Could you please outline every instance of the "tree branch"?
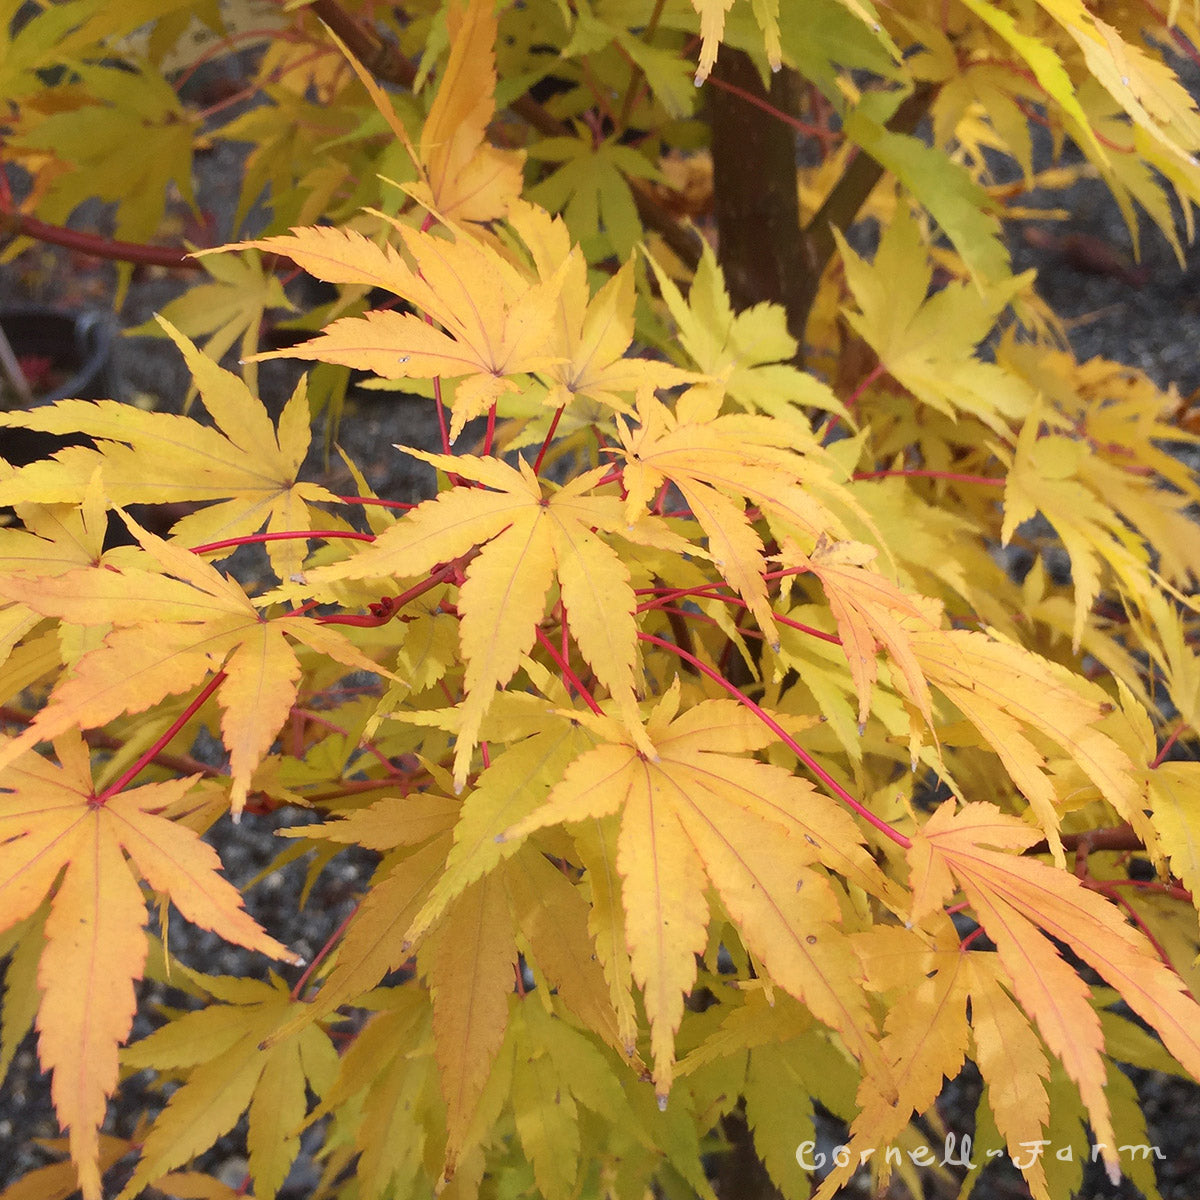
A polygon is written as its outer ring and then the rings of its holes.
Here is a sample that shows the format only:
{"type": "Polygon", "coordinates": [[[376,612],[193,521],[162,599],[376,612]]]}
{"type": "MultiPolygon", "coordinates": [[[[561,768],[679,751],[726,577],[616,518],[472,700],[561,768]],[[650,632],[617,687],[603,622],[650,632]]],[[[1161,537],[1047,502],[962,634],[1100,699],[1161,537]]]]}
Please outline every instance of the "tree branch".
{"type": "Polygon", "coordinates": [[[185,248],[126,242],[47,223],[26,214],[9,210],[0,210],[0,230],[15,236],[26,236],[38,241],[60,246],[78,253],[101,259],[153,266],[159,266],[175,270],[202,270],[202,264],[191,256],[185,248]]]}
{"type": "MultiPolygon", "coordinates": [[[[1111,850],[1120,851],[1143,851],[1147,848],[1129,824],[1125,823],[1119,826],[1063,835],[1061,841],[1065,850],[1076,852],[1082,849],[1086,852],[1111,850]]],[[[1027,848],[1023,853],[1027,855],[1036,855],[1048,853],[1050,848],[1045,839],[1027,848]]]]}

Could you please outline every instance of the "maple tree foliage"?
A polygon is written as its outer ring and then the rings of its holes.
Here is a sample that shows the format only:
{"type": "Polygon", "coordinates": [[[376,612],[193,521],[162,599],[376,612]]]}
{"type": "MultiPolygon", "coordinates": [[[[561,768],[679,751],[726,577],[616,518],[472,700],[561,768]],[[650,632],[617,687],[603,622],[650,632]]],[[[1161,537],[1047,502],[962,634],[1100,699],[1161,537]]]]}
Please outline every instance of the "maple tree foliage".
{"type": "Polygon", "coordinates": [[[1196,439],[1171,423],[1179,400],[1120,363],[1075,361],[1031,274],[1014,275],[1000,233],[1030,187],[1068,182],[1066,167],[1037,176],[1028,127],[1035,116],[1077,145],[1136,229],[1144,213],[1179,252],[1200,192],[1200,114],[1161,55],[1168,42],[1197,55],[1196,11],[1075,3],[680,0],[626,4],[339,4],[48,3],[26,12],[5,7],[3,155],[30,173],[26,198],[0,195],[13,230],[97,253],[204,273],[154,326],[187,361],[201,411],[181,415],[80,398],[0,415],[0,426],[76,438],[56,455],[0,470],[0,664],[6,737],[0,744],[0,1073],[32,1028],[68,1153],[0,1194],[101,1196],[123,1161],[119,1194],[233,1195],[194,1162],[243,1119],[253,1195],[279,1194],[307,1129],[320,1129],[320,1197],[715,1195],[705,1160],[744,1137],[784,1197],[830,1196],[861,1167],[923,1195],[943,1085],[973,1061],[983,1081],[976,1133],[1015,1158],[1037,1200],[1072,1194],[1091,1152],[1155,1197],[1142,1116],[1117,1063],[1200,1077],[1200,830],[1195,763],[1167,757],[1200,737],[1198,481],[1162,444],[1196,439]],[[805,108],[788,114],[761,97],[751,119],[805,130],[821,161],[798,169],[789,143],[783,183],[800,197],[808,300],[776,295],[707,228],[706,109],[728,101],[727,54],[743,54],[763,83],[786,67],[805,108]],[[356,909],[307,965],[250,917],[204,836],[215,822],[292,812],[275,865],[310,855],[309,884],[347,846],[378,856],[356,909]],[[315,412],[337,418],[350,369],[425,396],[440,420],[441,448],[395,447],[437,471],[438,492],[413,505],[371,493],[340,497],[305,476],[315,412]],[[190,198],[192,154],[215,137],[249,144],[237,219],[269,188],[269,226],[193,256],[151,244],[171,180],[190,198]],[[183,919],[264,956],[259,979],[209,975],[171,953],[170,907],[183,919]],[[337,302],[291,320],[304,336],[284,349],[260,349],[267,312],[291,307],[279,279],[294,268],[336,288],[337,302]],[[130,1141],[105,1132],[106,1106],[129,1072],[175,1085],[159,1115],[130,1141]],[[242,109],[181,98],[200,65],[253,48],[242,109]],[[172,979],[194,1005],[130,1042],[142,979],[172,979]],[[848,1125],[848,1151],[819,1175],[801,1157],[817,1101],[848,1125]],[[275,357],[317,364],[274,418],[257,395],[257,363],[275,357]],[[1007,576],[995,551],[1010,542],[1066,551],[1072,578],[1007,576]],[[116,242],[63,228],[76,204],[94,195],[113,203],[116,242]],[[250,545],[266,556],[252,584],[230,556],[250,545]],[[225,748],[222,765],[189,756],[205,730],[225,748]],[[845,236],[867,217],[882,231],[870,253],[845,236]],[[1022,184],[996,183],[996,157],[1015,162],[1022,184]],[[215,361],[238,344],[241,374],[215,361]]]}

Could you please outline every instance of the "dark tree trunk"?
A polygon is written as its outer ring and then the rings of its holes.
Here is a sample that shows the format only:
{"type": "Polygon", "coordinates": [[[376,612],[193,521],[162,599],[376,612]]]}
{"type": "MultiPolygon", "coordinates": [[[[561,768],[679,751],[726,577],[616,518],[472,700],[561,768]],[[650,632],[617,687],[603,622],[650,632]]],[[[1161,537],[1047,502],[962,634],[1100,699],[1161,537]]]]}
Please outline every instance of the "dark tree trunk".
{"type": "MultiPolygon", "coordinates": [[[[763,301],[773,301],[786,307],[790,332],[800,341],[807,313],[806,267],[798,201],[795,131],[775,115],[737,93],[718,86],[709,89],[715,207],[719,241],[719,258],[735,309],[743,309],[763,301]]],[[[745,53],[722,45],[713,73],[716,79],[791,116],[798,108],[800,77],[790,69],[773,73],[769,90],[764,88],[757,67],[745,53]]]]}

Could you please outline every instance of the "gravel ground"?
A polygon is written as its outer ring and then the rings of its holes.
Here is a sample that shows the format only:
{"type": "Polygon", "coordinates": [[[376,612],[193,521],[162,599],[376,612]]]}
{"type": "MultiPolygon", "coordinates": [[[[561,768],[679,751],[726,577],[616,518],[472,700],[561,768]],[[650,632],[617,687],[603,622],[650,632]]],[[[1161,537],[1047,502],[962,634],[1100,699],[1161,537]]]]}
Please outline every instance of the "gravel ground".
{"type": "MultiPolygon", "coordinates": [[[[1070,221],[1035,223],[1014,234],[1012,246],[1016,268],[1038,267],[1044,296],[1069,323],[1072,341],[1081,357],[1101,354],[1143,369],[1161,384],[1176,383],[1183,398],[1200,388],[1200,357],[1195,351],[1200,299],[1200,254],[1183,269],[1157,231],[1145,231],[1139,267],[1128,260],[1128,234],[1104,188],[1084,180],[1066,196],[1033,196],[1030,203],[1069,207],[1070,221]]],[[[374,862],[372,854],[343,854],[324,875],[304,911],[296,911],[305,871],[299,862],[269,876],[247,894],[247,907],[273,934],[305,956],[315,951],[349,911],[374,862]]],[[[428,403],[361,394],[340,429],[340,440],[380,493],[400,499],[416,499],[430,487],[390,445],[398,440],[434,446],[437,432],[428,403]]],[[[1200,1086],[1142,1071],[1136,1077],[1152,1140],[1164,1156],[1158,1167],[1159,1188],[1165,1200],[1193,1200],[1200,1190],[1200,1086]]],[[[33,302],[71,309],[104,306],[113,292],[114,269],[40,246],[0,271],[0,307],[33,302]]],[[[46,1079],[38,1074],[33,1039],[25,1042],[0,1090],[0,1187],[50,1159],[32,1140],[57,1136],[46,1079]]],[[[121,341],[118,358],[124,398],[152,397],[157,406],[178,411],[189,382],[175,348],[159,340],[138,338],[121,341]]],[[[285,812],[270,818],[248,816],[238,829],[225,822],[213,833],[230,879],[240,886],[256,876],[279,849],[271,830],[304,817],[285,812]]],[[[187,962],[211,972],[245,975],[261,968],[261,962],[179,922],[172,930],[172,947],[187,962]]],[[[200,200],[220,235],[227,235],[233,200],[222,182],[238,175],[240,155],[221,143],[199,161],[200,200]]],[[[181,289],[178,279],[152,269],[136,279],[120,317],[124,329],[143,323],[181,289]]],[[[130,1136],[139,1119],[162,1105],[145,1076],[132,1079],[110,1111],[109,1132],[130,1136]]],[[[973,1128],[978,1086],[968,1074],[947,1088],[942,1107],[947,1123],[960,1130],[973,1128]]],[[[203,1164],[237,1187],[246,1167],[237,1130],[205,1156],[203,1164]]],[[[1000,1200],[1028,1195],[1014,1170],[991,1166],[974,1193],[981,1200],[1000,1200]]],[[[264,399],[277,405],[289,393],[297,372],[291,364],[265,364],[260,378],[264,399]]],[[[317,1175],[306,1146],[284,1191],[284,1200],[300,1200],[311,1193],[317,1175]]],[[[1089,1168],[1079,1198],[1141,1196],[1131,1184],[1109,1185],[1100,1171],[1089,1168]]],[[[145,985],[142,1012],[151,1014],[156,1005],[186,1003],[183,993],[158,984],[145,985]]],[[[835,1122],[825,1121],[821,1132],[830,1149],[840,1137],[835,1122]]],[[[141,1036],[153,1026],[149,1015],[139,1017],[133,1036],[141,1036]]],[[[96,214],[82,213],[80,224],[96,220],[96,214]]],[[[337,491],[337,466],[327,478],[337,491]]],[[[860,1188],[844,1195],[866,1196],[860,1188]]]]}

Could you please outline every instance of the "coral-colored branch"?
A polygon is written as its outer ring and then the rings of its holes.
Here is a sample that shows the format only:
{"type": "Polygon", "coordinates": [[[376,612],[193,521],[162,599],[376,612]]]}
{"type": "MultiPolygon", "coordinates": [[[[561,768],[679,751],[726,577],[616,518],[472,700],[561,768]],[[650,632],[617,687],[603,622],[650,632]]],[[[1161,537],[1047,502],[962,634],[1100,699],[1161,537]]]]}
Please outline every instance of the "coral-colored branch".
{"type": "Polygon", "coordinates": [[[102,804],[125,788],[161,751],[216,690],[226,678],[225,671],[218,671],[170,726],[140,758],[96,798],[97,802],[102,804]]]}
{"type": "Polygon", "coordinates": [[[904,849],[908,849],[912,844],[908,838],[872,812],[854,797],[808,754],[791,735],[760,706],[726,678],[693,655],[674,644],[649,633],[639,632],[638,638],[673,653],[692,664],[697,670],[726,691],[741,704],[746,707],[796,755],[809,771],[813,774],[839,799],[882,834],[904,849]]]}
{"type": "Polygon", "coordinates": [[[127,242],[47,223],[29,215],[4,208],[0,213],[0,232],[15,236],[25,236],[41,242],[57,245],[77,253],[101,259],[181,270],[198,271],[203,269],[201,262],[183,248],[127,242]]]}
{"type": "Polygon", "coordinates": [[[553,415],[548,430],[534,462],[532,469],[535,475],[539,474],[545,457],[566,407],[561,405],[553,415]]]}
{"type": "MultiPolygon", "coordinates": [[[[291,715],[301,717],[303,721],[315,724],[346,737],[350,736],[346,728],[310,709],[294,706],[291,715]]],[[[371,755],[381,764],[389,776],[398,776],[402,773],[380,749],[370,742],[364,742],[359,746],[362,750],[371,755]]],[[[298,758],[304,757],[302,751],[292,756],[298,758]]]]}
{"type": "Polygon", "coordinates": [[[1158,768],[1166,758],[1172,747],[1184,731],[1189,728],[1187,722],[1181,722],[1170,735],[1149,765],[1153,769],[1158,768]]]}
{"type": "Polygon", "coordinates": [[[374,535],[356,531],[338,530],[288,530],[286,531],[266,532],[236,537],[191,547],[192,553],[201,554],[253,544],[287,540],[336,539],[355,540],[369,542],[374,541],[374,535]]]}
{"type": "Polygon", "coordinates": [[[387,500],[374,497],[342,496],[337,496],[336,499],[343,504],[351,505],[374,506],[396,509],[402,511],[409,511],[418,506],[413,503],[387,500]]]}
{"type": "Polygon", "coordinates": [[[478,550],[473,550],[442,566],[433,572],[424,580],[396,596],[382,598],[378,603],[371,606],[372,611],[369,615],[353,614],[334,614],[317,618],[319,624],[336,624],[363,627],[376,627],[387,623],[396,617],[411,600],[454,578],[457,572],[477,555],[478,550]]]}
{"type": "Polygon", "coordinates": [[[488,409],[486,430],[481,454],[485,457],[492,455],[495,435],[497,414],[497,405],[494,401],[488,409]]]}
{"type": "MultiPolygon", "coordinates": [[[[639,613],[655,609],[662,609],[666,612],[665,606],[681,598],[690,597],[697,599],[713,599],[748,610],[748,604],[738,596],[713,590],[724,585],[716,584],[705,584],[683,589],[649,588],[637,589],[635,595],[652,595],[656,599],[640,604],[635,611],[639,613]]],[[[834,644],[842,645],[840,637],[812,627],[777,613],[773,613],[775,620],[785,626],[834,644]]]]}
{"type": "Polygon", "coordinates": [[[598,703],[570,666],[560,651],[553,644],[542,629],[538,626],[536,633],[539,642],[555,662],[565,683],[574,688],[590,709],[597,715],[602,715],[602,711],[598,703]]]}
{"type": "Polygon", "coordinates": [[[290,994],[290,1000],[299,1001],[312,975],[339,940],[358,911],[360,905],[356,904],[352,910],[329,936],[295,984],[290,994]]]}

